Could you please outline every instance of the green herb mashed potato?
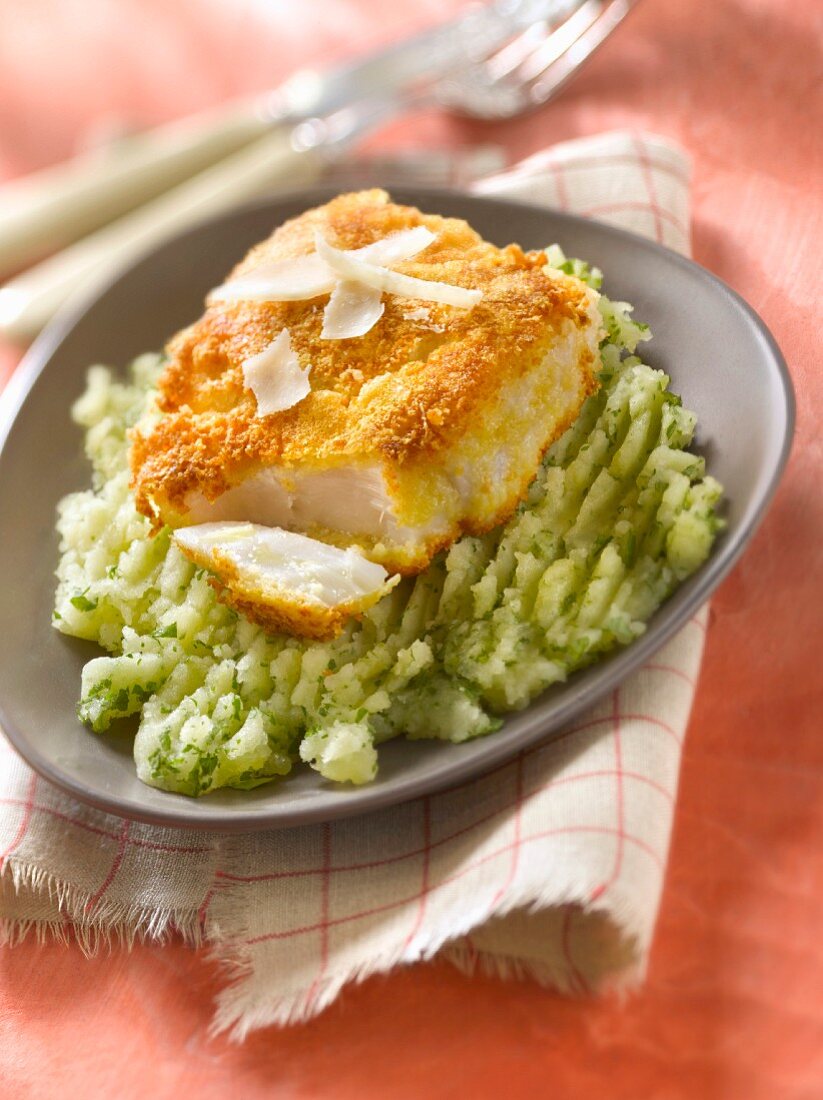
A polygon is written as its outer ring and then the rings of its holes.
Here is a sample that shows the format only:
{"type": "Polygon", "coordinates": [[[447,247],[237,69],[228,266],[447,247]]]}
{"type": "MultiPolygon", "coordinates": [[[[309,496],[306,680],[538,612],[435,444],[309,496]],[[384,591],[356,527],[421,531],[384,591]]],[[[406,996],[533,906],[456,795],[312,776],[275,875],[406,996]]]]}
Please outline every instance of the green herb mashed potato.
{"type": "MultiPolygon", "coordinates": [[[[379,742],[399,735],[459,742],[495,731],[504,713],[522,708],[541,692],[616,647],[637,638],[656,609],[707,557],[720,522],[715,513],[722,490],[689,447],[696,419],[668,389],[669,378],[634,354],[649,331],[631,318],[631,306],[603,299],[602,387],[585,404],[575,425],[550,448],[525,501],[507,524],[482,537],[463,537],[418,577],[407,579],[331,643],[268,635],[218,601],[207,576],[171,545],[167,529],[151,539],[148,521],[135,511],[129,487],[127,429],[152,409],[162,356],[145,354],[133,363],[129,382],[115,381],[107,368],[94,367],[72,415],[86,430],[86,452],[93,466],[93,488],[67,496],[58,508],[61,545],[54,624],[62,633],[98,642],[108,653],[86,663],[78,714],[97,733],[124,716],[140,715],[134,750],[139,777],[151,786],[195,796],[223,787],[250,788],[288,774],[301,760],[334,782],[366,783],[377,775],[379,742]]],[[[547,262],[600,287],[601,273],[551,247],[547,262]]]]}

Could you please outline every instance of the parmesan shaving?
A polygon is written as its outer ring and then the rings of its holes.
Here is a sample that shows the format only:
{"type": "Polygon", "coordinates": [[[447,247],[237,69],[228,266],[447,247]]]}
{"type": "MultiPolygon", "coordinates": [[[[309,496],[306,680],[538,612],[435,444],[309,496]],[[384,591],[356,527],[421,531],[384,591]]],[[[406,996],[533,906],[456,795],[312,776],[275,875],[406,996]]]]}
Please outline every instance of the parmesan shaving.
{"type": "MultiPolygon", "coordinates": [[[[333,269],[316,253],[262,265],[212,290],[209,296],[209,302],[266,301],[292,301],[309,300],[332,292],[339,278],[333,269]]],[[[351,251],[350,255],[370,263],[389,265],[414,257],[434,241],[435,235],[423,225],[397,232],[362,248],[351,251]]]]}
{"type": "Polygon", "coordinates": [[[389,266],[415,257],[436,239],[436,235],[424,226],[417,226],[406,230],[398,231],[371,244],[355,250],[351,250],[349,254],[366,262],[389,266]]]}
{"type": "Polygon", "coordinates": [[[365,335],[381,317],[384,311],[381,291],[365,286],[361,283],[344,280],[336,284],[324,312],[323,325],[321,332],[321,339],[347,339],[365,335]]]}
{"type": "Polygon", "coordinates": [[[293,301],[306,300],[330,293],[338,278],[316,252],[311,254],[263,265],[211,291],[208,301],[293,301]]]}
{"type": "Polygon", "coordinates": [[[262,417],[291,408],[297,404],[311,392],[309,377],[310,367],[302,369],[296,353],[292,347],[289,330],[285,327],[272,342],[261,352],[245,360],[242,365],[243,376],[246,385],[254,394],[257,401],[257,414],[262,417]]]}
{"type": "Polygon", "coordinates": [[[334,248],[317,232],[315,236],[316,252],[340,278],[358,282],[382,292],[469,309],[476,305],[482,297],[482,291],[468,289],[436,281],[417,279],[365,261],[353,253],[334,248]]]}

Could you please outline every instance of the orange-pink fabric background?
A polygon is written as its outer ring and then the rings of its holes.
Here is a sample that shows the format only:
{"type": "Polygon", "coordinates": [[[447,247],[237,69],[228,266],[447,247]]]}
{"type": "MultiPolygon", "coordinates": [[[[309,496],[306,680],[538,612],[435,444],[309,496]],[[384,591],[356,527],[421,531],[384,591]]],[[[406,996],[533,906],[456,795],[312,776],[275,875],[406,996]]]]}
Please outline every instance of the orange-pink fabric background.
{"type": "MultiPolygon", "coordinates": [[[[821,441],[816,422],[823,397],[818,318],[822,247],[823,17],[815,0],[646,0],[563,98],[532,116],[494,128],[431,116],[396,126],[379,141],[437,144],[480,138],[502,142],[516,158],[554,141],[617,127],[645,127],[679,140],[694,156],[695,257],[730,283],[765,317],[789,361],[799,399],[798,431],[789,471],[767,521],[713,604],[705,664],[687,741],[669,873],[647,985],[625,1003],[565,999],[532,985],[463,977],[444,964],[422,965],[349,991],[319,1019],[287,1031],[263,1030],[237,1048],[205,1033],[220,976],[208,959],[179,945],[113,950],[87,961],[76,947],[26,945],[0,951],[0,1075],[4,1095],[15,1098],[174,1095],[313,1098],[555,1096],[787,1098],[820,1096],[823,1088],[823,750],[821,441]]],[[[431,0],[396,6],[372,0],[236,0],[0,0],[0,176],[10,176],[68,155],[92,120],[107,112],[148,124],[279,80],[298,64],[328,61],[436,18],[457,3],[431,0]]],[[[13,369],[20,351],[0,344],[0,381],[13,369]]]]}

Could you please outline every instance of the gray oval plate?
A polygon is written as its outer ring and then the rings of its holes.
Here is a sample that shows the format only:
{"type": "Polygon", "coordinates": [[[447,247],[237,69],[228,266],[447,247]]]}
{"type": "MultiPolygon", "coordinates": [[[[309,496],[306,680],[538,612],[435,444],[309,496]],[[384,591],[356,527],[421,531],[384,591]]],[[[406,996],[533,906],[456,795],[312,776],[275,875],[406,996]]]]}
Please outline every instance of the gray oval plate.
{"type": "Polygon", "coordinates": [[[43,776],[76,797],[115,814],[165,825],[226,830],[251,830],[333,819],[381,807],[467,780],[566,725],[636,668],[694,613],[732,567],[762,517],[788,456],[794,416],[793,394],[784,361],[763,323],[737,295],[702,268],[655,244],[615,228],[531,206],[440,191],[394,189],[396,200],[469,220],[482,235],[501,245],[514,240],[531,249],[557,240],[569,254],[585,258],[605,270],[608,294],[635,303],[637,316],[651,324],[655,336],[643,356],[672,375],[674,388],[700,417],[696,445],[726,490],[728,527],[707,564],[657,613],[643,639],[552,689],[490,737],[460,745],[396,741],[381,747],[379,779],[365,788],[336,788],[305,768],[285,780],[248,792],[222,790],[197,801],[152,789],[136,779],[129,734],[93,735],[76,717],[81,668],[97,647],[62,637],[50,625],[58,547],[54,527],[56,502],[66,493],[89,484],[80,431],[69,419],[69,405],[83,391],[86,368],[95,361],[122,367],[140,352],[160,348],[171,334],[200,314],[204,294],[247,249],[283,220],[332,196],[328,189],[256,204],[195,228],[141,259],[82,307],[58,319],[35,344],[0,400],[0,725],[22,756],[43,776]]]}

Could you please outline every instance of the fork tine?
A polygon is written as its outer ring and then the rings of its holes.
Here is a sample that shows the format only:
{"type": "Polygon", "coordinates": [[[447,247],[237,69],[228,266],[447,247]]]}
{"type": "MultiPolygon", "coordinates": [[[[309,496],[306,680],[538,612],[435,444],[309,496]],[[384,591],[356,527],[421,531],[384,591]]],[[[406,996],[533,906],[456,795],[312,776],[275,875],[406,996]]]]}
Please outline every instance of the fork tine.
{"type": "Polygon", "coordinates": [[[485,65],[489,78],[494,81],[503,79],[514,71],[530,57],[534,54],[536,49],[542,45],[550,34],[567,20],[575,8],[579,8],[586,0],[558,0],[557,9],[549,16],[533,23],[506,44],[497,50],[486,60],[485,65]]]}
{"type": "Polygon", "coordinates": [[[432,99],[441,106],[475,118],[488,119],[511,118],[546,101],[562,87],[632,9],[639,0],[554,0],[534,22],[492,53],[440,81],[435,88],[432,99]]]}
{"type": "Polygon", "coordinates": [[[545,102],[581,67],[626,16],[638,0],[587,0],[553,31],[515,67],[502,79],[518,84],[533,105],[545,102]]]}
{"type": "Polygon", "coordinates": [[[545,37],[522,62],[513,76],[525,83],[532,81],[541,75],[552,64],[556,61],[602,16],[607,0],[586,0],[571,15],[545,37]]]}

